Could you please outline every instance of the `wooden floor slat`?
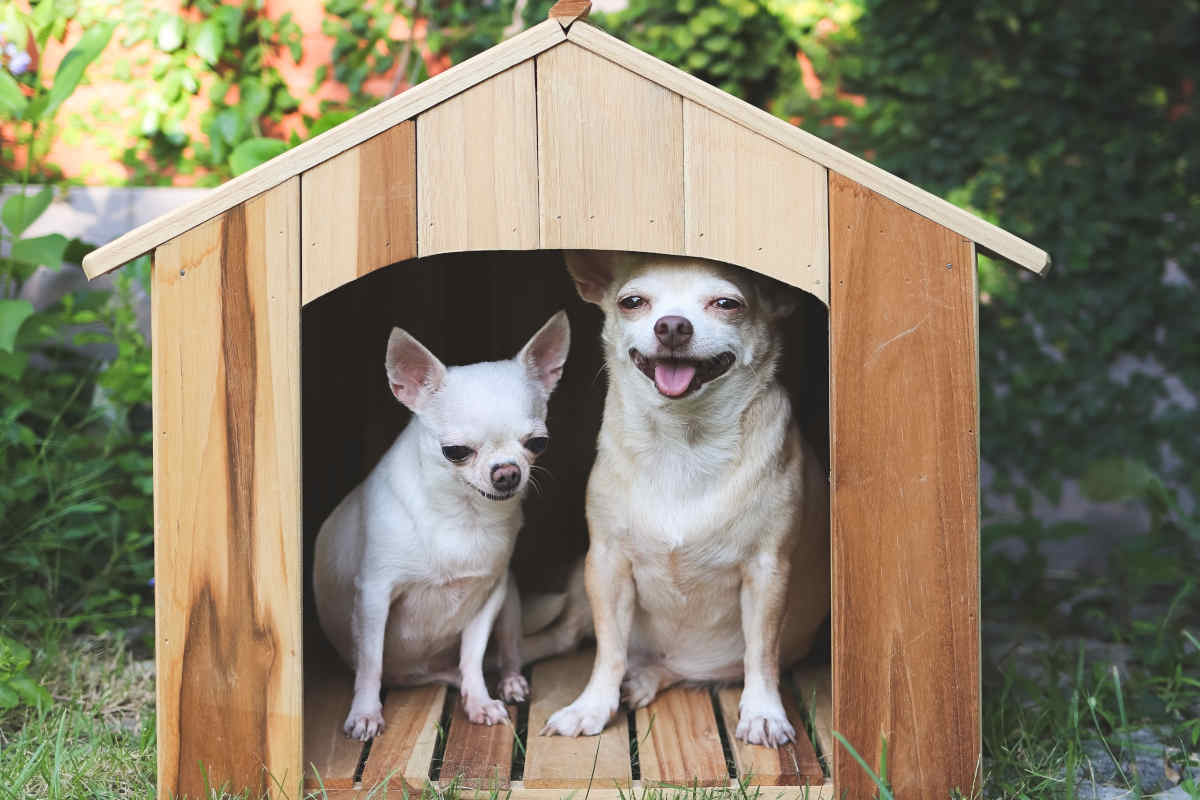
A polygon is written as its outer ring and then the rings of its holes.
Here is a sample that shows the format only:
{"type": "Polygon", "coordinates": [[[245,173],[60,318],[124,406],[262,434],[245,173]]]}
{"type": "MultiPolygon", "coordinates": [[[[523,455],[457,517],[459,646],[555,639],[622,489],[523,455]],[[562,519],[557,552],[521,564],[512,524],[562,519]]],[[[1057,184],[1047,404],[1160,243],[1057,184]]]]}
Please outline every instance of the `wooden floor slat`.
{"type": "Polygon", "coordinates": [[[765,786],[800,786],[823,780],[824,774],[806,730],[807,715],[798,709],[787,686],[781,686],[786,714],[798,733],[796,740],[780,748],[772,748],[747,743],[735,737],[739,716],[739,703],[742,690],[741,686],[724,688],[718,691],[718,701],[729,738],[739,779],[749,778],[750,784],[765,786]]]}
{"type": "Polygon", "coordinates": [[[834,741],[833,737],[832,710],[831,669],[829,665],[805,666],[794,671],[793,678],[800,703],[811,713],[816,743],[821,752],[821,762],[824,766],[827,774],[831,771],[834,741]]]}
{"type": "Polygon", "coordinates": [[[472,723],[467,719],[463,703],[460,697],[455,703],[441,765],[439,783],[444,787],[457,777],[461,786],[485,790],[509,788],[510,781],[517,706],[509,705],[509,722],[490,726],[472,723]]]}
{"type": "Polygon", "coordinates": [[[363,747],[363,743],[347,738],[343,732],[343,724],[353,696],[353,674],[331,656],[323,655],[304,664],[304,758],[306,786],[315,787],[323,786],[330,789],[353,788],[355,774],[363,747]]]}
{"type": "Polygon", "coordinates": [[[639,761],[642,780],[647,782],[707,786],[727,785],[730,779],[709,690],[677,687],[660,694],[647,706],[637,711],[636,721],[639,761]]]}
{"type": "Polygon", "coordinates": [[[397,788],[406,785],[410,791],[419,792],[428,780],[430,767],[438,736],[438,725],[445,700],[446,687],[438,685],[406,689],[392,689],[387,692],[384,704],[385,729],[381,735],[373,740],[361,781],[365,789],[373,789],[387,778],[390,786],[397,788]]]}
{"type": "Polygon", "coordinates": [[[600,789],[608,789],[618,785],[626,789],[632,783],[627,717],[623,711],[618,713],[599,737],[570,738],[541,736],[540,731],[552,713],[573,701],[586,684],[592,667],[593,652],[589,650],[542,662],[534,666],[532,680],[532,701],[529,714],[523,784],[529,788],[582,789],[591,786],[600,789]]]}

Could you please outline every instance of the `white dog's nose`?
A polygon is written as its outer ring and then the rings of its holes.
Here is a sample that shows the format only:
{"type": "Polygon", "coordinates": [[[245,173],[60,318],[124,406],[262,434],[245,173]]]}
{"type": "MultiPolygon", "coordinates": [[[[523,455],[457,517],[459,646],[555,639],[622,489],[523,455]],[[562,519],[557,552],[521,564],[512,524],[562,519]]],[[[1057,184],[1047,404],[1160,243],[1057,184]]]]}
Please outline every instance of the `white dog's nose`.
{"type": "Polygon", "coordinates": [[[506,492],[511,492],[519,485],[521,477],[520,467],[511,462],[494,466],[491,472],[491,479],[493,487],[499,491],[506,492]]]}

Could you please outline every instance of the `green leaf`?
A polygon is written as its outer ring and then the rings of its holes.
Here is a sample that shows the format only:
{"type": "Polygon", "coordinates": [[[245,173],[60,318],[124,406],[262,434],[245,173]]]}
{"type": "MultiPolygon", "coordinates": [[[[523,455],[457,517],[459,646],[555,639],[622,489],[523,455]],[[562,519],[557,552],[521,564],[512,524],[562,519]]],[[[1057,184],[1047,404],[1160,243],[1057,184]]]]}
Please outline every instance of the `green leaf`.
{"type": "Polygon", "coordinates": [[[30,264],[49,267],[55,269],[59,268],[63,262],[63,256],[68,243],[67,238],[60,234],[52,234],[44,236],[17,240],[12,245],[12,258],[30,264]]]}
{"type": "Polygon", "coordinates": [[[235,148],[229,159],[230,166],[234,175],[238,175],[262,164],[287,150],[287,145],[284,141],[267,138],[254,138],[243,142],[235,148]]]}
{"type": "Polygon", "coordinates": [[[244,123],[243,117],[235,109],[227,108],[216,115],[213,121],[214,128],[223,141],[231,145],[236,144],[242,135],[244,123]]]}
{"type": "Polygon", "coordinates": [[[16,338],[19,330],[26,319],[34,313],[33,305],[28,300],[20,299],[0,299],[0,351],[13,353],[16,338]]]}
{"type": "Polygon", "coordinates": [[[20,702],[20,696],[5,683],[0,683],[0,710],[8,710],[17,707],[20,702]]]}
{"type": "Polygon", "coordinates": [[[28,101],[17,82],[7,70],[0,68],[0,110],[6,116],[16,119],[21,118],[26,109],[28,101]]]}
{"type": "Polygon", "coordinates": [[[266,110],[270,102],[271,96],[269,90],[263,85],[262,81],[254,78],[249,78],[239,82],[239,105],[244,116],[252,119],[261,116],[266,110]]]}
{"type": "Polygon", "coordinates": [[[178,16],[171,15],[162,20],[156,35],[156,44],[159,49],[165,52],[172,52],[176,50],[182,45],[184,37],[184,21],[178,16]]]}
{"type": "Polygon", "coordinates": [[[1158,477],[1144,462],[1134,459],[1113,458],[1095,462],[1090,465],[1082,481],[1083,492],[1088,498],[1100,502],[1114,502],[1144,496],[1161,484],[1158,477]]]}
{"type": "Polygon", "coordinates": [[[88,65],[98,57],[110,41],[115,25],[107,22],[96,24],[86,30],[80,40],[67,54],[58,67],[43,115],[52,116],[58,108],[73,92],[80,82],[88,65]]]}
{"type": "Polygon", "coordinates": [[[224,29],[218,20],[214,18],[210,18],[198,26],[197,31],[192,42],[192,46],[195,51],[207,64],[214,65],[218,62],[225,43],[224,29]]]}
{"type": "Polygon", "coordinates": [[[20,192],[10,197],[0,209],[0,218],[5,226],[14,237],[20,236],[48,207],[53,198],[54,191],[52,186],[46,185],[37,194],[31,195],[20,192]]]}
{"type": "Polygon", "coordinates": [[[41,709],[53,705],[53,698],[46,689],[25,675],[20,675],[9,680],[7,686],[16,692],[25,705],[41,709]]]}
{"type": "Polygon", "coordinates": [[[7,352],[0,349],[0,377],[7,378],[15,382],[20,380],[29,361],[29,354],[24,352],[7,352]]]}

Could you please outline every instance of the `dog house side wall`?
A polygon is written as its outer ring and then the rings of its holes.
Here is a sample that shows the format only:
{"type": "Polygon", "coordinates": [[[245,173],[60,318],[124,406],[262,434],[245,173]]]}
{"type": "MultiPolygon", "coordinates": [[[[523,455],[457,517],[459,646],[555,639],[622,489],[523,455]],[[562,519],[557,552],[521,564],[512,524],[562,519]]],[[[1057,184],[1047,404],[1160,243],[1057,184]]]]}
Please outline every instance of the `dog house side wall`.
{"type": "MultiPolygon", "coordinates": [[[[980,785],[980,666],[978,334],[974,243],[836,173],[830,173],[831,284],[830,321],[830,394],[833,602],[833,725],[875,770],[880,768],[881,737],[887,738],[887,773],[896,797],[949,797],[952,788],[970,796],[980,785]]],[[[849,798],[875,797],[876,786],[842,746],[834,748],[834,785],[849,798]]]]}
{"type": "Polygon", "coordinates": [[[298,784],[301,768],[301,575],[299,178],[293,178],[156,248],[152,273],[153,378],[158,776],[158,797],[207,796],[206,785],[250,788],[256,797],[275,785],[298,784]]]}

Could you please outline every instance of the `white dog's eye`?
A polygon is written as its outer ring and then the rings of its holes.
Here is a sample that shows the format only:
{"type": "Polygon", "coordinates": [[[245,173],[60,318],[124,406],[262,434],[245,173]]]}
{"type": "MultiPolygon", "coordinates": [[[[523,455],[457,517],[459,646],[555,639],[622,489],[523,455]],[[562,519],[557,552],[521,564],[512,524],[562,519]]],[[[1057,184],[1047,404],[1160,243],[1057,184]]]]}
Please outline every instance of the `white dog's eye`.
{"type": "Polygon", "coordinates": [[[645,299],[640,296],[632,295],[621,299],[618,304],[624,309],[629,310],[635,310],[641,307],[646,303],[645,299]]]}
{"type": "Polygon", "coordinates": [[[740,309],[743,304],[739,301],[733,298],[725,297],[720,297],[713,301],[713,305],[722,310],[730,311],[740,309]]]}
{"type": "Polygon", "coordinates": [[[465,446],[444,446],[441,448],[444,456],[450,461],[454,463],[462,463],[471,457],[475,452],[473,449],[465,446]]]}
{"type": "Polygon", "coordinates": [[[549,441],[548,437],[542,436],[536,436],[528,438],[524,443],[525,448],[534,455],[540,455],[546,450],[549,441]]]}

